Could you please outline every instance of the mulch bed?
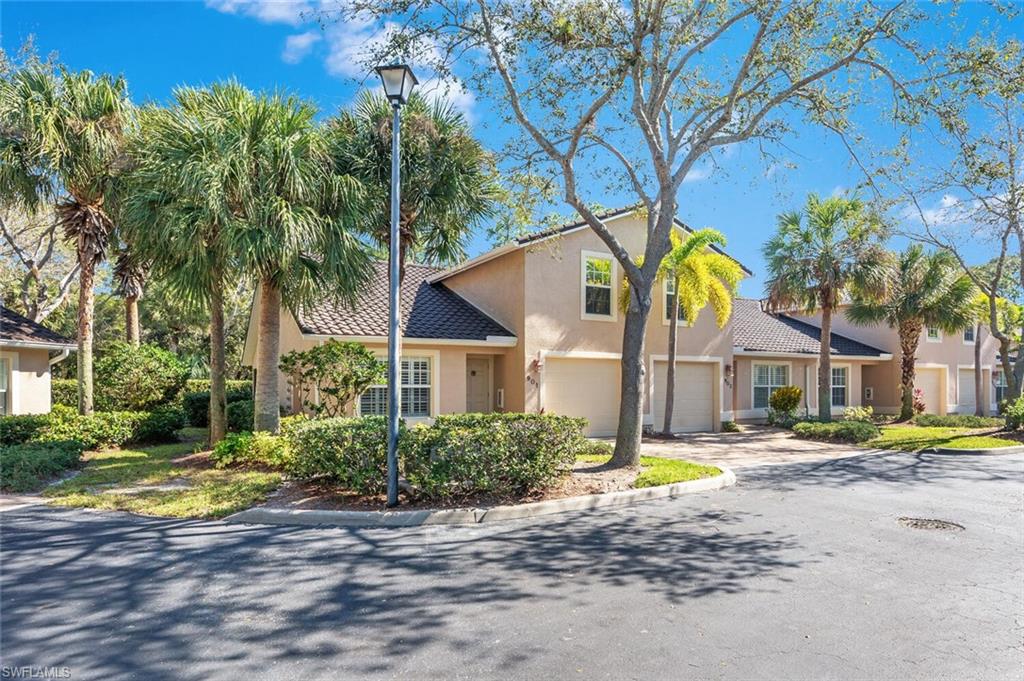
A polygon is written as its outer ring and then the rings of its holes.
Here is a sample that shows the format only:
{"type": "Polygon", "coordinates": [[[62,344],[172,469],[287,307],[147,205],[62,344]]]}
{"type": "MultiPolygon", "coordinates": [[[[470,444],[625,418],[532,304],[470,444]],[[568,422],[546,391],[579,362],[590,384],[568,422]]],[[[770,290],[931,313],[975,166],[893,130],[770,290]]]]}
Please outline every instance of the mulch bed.
{"type": "MultiPolygon", "coordinates": [[[[567,475],[555,485],[547,489],[523,496],[479,495],[444,502],[432,500],[416,500],[404,491],[400,493],[400,505],[396,510],[414,510],[474,507],[483,508],[501,505],[524,503],[631,489],[640,469],[607,469],[604,464],[580,462],[576,464],[571,475],[567,475]]],[[[308,482],[288,481],[262,505],[269,508],[365,511],[385,511],[386,496],[382,495],[369,496],[342,492],[327,484],[308,482]]]]}

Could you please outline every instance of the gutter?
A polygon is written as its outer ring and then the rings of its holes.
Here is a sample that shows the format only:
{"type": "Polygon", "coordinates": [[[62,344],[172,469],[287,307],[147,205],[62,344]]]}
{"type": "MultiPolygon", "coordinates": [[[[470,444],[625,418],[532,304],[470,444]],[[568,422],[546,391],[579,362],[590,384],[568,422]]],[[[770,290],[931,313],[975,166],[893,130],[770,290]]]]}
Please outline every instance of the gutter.
{"type": "Polygon", "coordinates": [[[49,366],[52,367],[66,359],[70,353],[70,349],[65,348],[58,355],[54,357],[49,359],[49,366]]]}
{"type": "Polygon", "coordinates": [[[10,347],[32,349],[42,349],[68,351],[77,349],[77,345],[73,344],[56,342],[47,342],[23,341],[8,339],[0,339],[0,346],[5,347],[10,347]]]}

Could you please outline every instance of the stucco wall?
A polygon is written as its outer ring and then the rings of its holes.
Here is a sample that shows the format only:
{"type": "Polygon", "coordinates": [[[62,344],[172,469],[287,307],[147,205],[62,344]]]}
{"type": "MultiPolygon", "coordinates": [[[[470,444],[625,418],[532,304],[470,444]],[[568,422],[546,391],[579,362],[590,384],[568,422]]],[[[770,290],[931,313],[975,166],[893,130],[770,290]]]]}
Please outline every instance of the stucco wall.
{"type": "Polygon", "coordinates": [[[37,349],[9,347],[0,347],[0,357],[10,360],[11,365],[10,408],[12,414],[26,414],[49,413],[51,405],[51,377],[49,363],[49,351],[45,349],[37,349]]]}
{"type": "MultiPolygon", "coordinates": [[[[737,421],[756,421],[764,418],[765,414],[763,410],[754,410],[753,405],[752,377],[754,364],[785,364],[789,366],[790,384],[801,388],[803,395],[800,411],[808,410],[812,415],[816,412],[818,404],[817,393],[817,358],[761,357],[735,356],[734,401],[737,421]]],[[[866,376],[875,366],[864,361],[832,358],[832,367],[847,366],[847,406],[859,406],[870,404],[864,400],[864,387],[868,384],[866,376]]],[[[844,407],[833,407],[833,414],[841,414],[844,407]]]]}

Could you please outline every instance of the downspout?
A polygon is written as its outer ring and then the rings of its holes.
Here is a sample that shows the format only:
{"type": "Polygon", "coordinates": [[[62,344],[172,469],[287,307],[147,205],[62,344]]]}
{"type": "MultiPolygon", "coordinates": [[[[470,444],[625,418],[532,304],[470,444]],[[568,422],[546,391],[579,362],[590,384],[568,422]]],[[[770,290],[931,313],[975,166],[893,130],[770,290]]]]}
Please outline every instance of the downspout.
{"type": "Polygon", "coordinates": [[[65,348],[58,355],[54,357],[49,359],[49,367],[53,368],[52,367],[57,364],[64,360],[68,357],[70,353],[70,349],[65,348]]]}
{"type": "Polygon", "coordinates": [[[811,371],[811,367],[808,363],[805,367],[805,389],[804,393],[805,403],[805,418],[809,418],[809,399],[810,391],[811,371]]]}

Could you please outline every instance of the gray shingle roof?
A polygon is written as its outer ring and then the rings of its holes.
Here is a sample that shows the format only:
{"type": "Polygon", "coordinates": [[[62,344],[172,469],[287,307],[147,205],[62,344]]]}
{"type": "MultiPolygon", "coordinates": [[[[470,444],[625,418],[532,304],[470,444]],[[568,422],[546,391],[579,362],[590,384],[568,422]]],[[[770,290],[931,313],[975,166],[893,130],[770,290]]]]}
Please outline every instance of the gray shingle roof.
{"type": "MultiPolygon", "coordinates": [[[[488,336],[515,336],[511,332],[441,283],[430,284],[426,280],[440,269],[408,263],[402,289],[401,303],[404,338],[486,340],[488,336]]],[[[387,337],[388,324],[388,279],[387,262],[376,262],[371,279],[360,293],[353,308],[340,301],[324,301],[298,311],[297,322],[303,333],[322,335],[369,336],[387,337]]]]}
{"type": "Polygon", "coordinates": [[[21,315],[14,312],[6,307],[0,306],[0,341],[11,341],[19,343],[34,343],[72,347],[76,345],[74,341],[64,337],[21,315]]]}
{"type": "MultiPolygon", "coordinates": [[[[765,312],[759,300],[737,299],[734,304],[732,317],[734,345],[748,351],[767,352],[819,354],[821,330],[813,325],[784,315],[765,312]]],[[[830,341],[831,354],[854,356],[880,356],[888,353],[868,345],[833,332],[830,341]]]]}

